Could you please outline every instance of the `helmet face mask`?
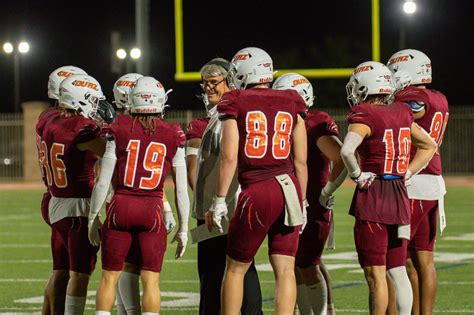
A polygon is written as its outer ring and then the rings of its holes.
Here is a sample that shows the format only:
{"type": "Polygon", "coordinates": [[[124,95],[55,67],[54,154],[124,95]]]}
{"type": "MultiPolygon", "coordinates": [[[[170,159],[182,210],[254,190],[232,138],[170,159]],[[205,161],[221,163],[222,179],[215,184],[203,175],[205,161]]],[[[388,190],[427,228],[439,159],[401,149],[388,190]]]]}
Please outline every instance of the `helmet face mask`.
{"type": "Polygon", "coordinates": [[[165,91],[164,87],[159,81],[152,77],[140,77],[134,84],[129,94],[130,110],[131,113],[140,114],[163,114],[165,106],[167,107],[166,103],[168,98],[168,95],[172,90],[165,91]]]}
{"type": "Polygon", "coordinates": [[[274,83],[272,88],[278,90],[282,90],[291,89],[297,91],[300,96],[302,97],[308,108],[313,107],[314,99],[313,88],[311,84],[308,79],[303,76],[296,73],[288,73],[282,75],[276,79],[274,83]]]}
{"type": "Polygon", "coordinates": [[[120,109],[125,110],[129,109],[130,105],[128,96],[136,80],[144,76],[140,74],[134,73],[129,73],[122,76],[115,82],[113,87],[114,101],[115,105],[120,109]]]}
{"type": "Polygon", "coordinates": [[[366,100],[369,95],[385,95],[392,96],[395,90],[393,84],[391,72],[386,66],[378,62],[369,61],[361,64],[356,67],[349,81],[346,86],[347,99],[350,107],[357,105],[366,100]]]}
{"type": "Polygon", "coordinates": [[[228,72],[227,79],[228,84],[231,89],[245,89],[250,84],[258,84],[269,83],[273,81],[273,63],[271,57],[262,49],[254,47],[248,47],[237,52],[233,58],[228,72]]]}
{"type": "Polygon", "coordinates": [[[75,74],[67,78],[61,82],[59,93],[59,103],[66,109],[78,111],[82,115],[87,118],[95,119],[95,116],[99,101],[105,99],[98,81],[91,76],[79,74],[75,74]]]}
{"type": "Polygon", "coordinates": [[[81,74],[88,75],[85,71],[80,68],[73,66],[63,66],[56,69],[50,73],[48,80],[48,97],[52,99],[59,100],[59,91],[61,82],[68,77],[74,74],[81,74]]]}
{"type": "Polygon", "coordinates": [[[432,82],[432,74],[431,61],[427,55],[420,51],[413,49],[406,49],[398,52],[391,56],[388,61],[387,66],[394,75],[394,78],[398,88],[403,88],[409,85],[424,85],[432,82]]]}

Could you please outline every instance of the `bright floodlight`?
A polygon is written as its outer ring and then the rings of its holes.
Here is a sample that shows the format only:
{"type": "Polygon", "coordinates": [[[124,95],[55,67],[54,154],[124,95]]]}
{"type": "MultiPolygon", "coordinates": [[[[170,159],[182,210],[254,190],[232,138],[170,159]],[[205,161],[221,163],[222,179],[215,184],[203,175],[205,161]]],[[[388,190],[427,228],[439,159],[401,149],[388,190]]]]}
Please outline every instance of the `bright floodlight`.
{"type": "Polygon", "coordinates": [[[134,48],[130,51],[130,55],[133,59],[137,59],[140,58],[141,54],[141,50],[138,48],[134,48]]]}
{"type": "Polygon", "coordinates": [[[8,54],[12,53],[13,51],[13,45],[11,43],[7,42],[8,43],[4,43],[3,48],[4,52],[8,54]]]}
{"type": "Polygon", "coordinates": [[[28,43],[26,42],[20,42],[19,46],[18,44],[18,49],[20,53],[27,53],[29,51],[30,47],[28,43]]]}
{"type": "Polygon", "coordinates": [[[406,1],[403,6],[403,9],[406,14],[411,14],[415,13],[416,9],[416,3],[412,1],[406,1]]]}
{"type": "Polygon", "coordinates": [[[127,56],[127,52],[123,49],[118,49],[116,52],[116,56],[120,59],[125,59],[127,56]]]}

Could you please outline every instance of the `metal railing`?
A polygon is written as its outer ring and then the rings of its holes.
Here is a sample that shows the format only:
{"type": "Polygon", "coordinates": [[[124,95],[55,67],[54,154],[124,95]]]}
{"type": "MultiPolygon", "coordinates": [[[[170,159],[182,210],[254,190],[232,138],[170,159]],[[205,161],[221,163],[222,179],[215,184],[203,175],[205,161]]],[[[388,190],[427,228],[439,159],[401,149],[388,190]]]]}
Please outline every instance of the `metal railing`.
{"type": "MultiPolygon", "coordinates": [[[[459,175],[474,174],[474,106],[451,106],[449,122],[444,137],[443,143],[441,147],[441,153],[443,160],[443,167],[444,173],[459,175]]],[[[23,160],[24,144],[23,126],[24,122],[22,113],[0,113],[0,182],[6,182],[14,180],[21,180],[23,177],[23,160]]],[[[205,110],[193,110],[173,111],[171,110],[166,113],[165,119],[170,122],[180,123],[183,130],[186,130],[187,125],[193,118],[206,116],[205,110]]],[[[327,107],[322,109],[333,117],[337,123],[341,132],[341,141],[345,135],[347,128],[346,115],[349,109],[345,108],[335,108],[327,107]]],[[[25,122],[32,125],[36,122],[25,122]]]]}

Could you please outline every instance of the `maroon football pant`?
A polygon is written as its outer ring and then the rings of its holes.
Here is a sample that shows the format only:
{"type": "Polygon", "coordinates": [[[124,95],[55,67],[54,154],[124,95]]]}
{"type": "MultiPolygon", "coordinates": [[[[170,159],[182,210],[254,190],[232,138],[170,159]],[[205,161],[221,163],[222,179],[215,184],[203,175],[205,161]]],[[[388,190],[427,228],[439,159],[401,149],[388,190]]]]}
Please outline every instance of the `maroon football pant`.
{"type": "Polygon", "coordinates": [[[160,272],[162,267],[163,259],[166,248],[166,239],[167,235],[163,220],[163,204],[161,198],[116,194],[110,204],[108,209],[107,218],[103,226],[101,235],[102,247],[102,266],[104,270],[115,271],[120,271],[134,241],[139,249],[138,265],[141,269],[156,272],[160,272]]]}
{"type": "MultiPolygon", "coordinates": [[[[268,234],[269,255],[278,254],[280,255],[295,256],[298,246],[299,233],[300,227],[290,227],[284,225],[285,207],[283,191],[275,178],[250,184],[244,187],[240,194],[236,210],[229,226],[227,246],[227,255],[233,259],[238,261],[247,263],[251,262],[265,238],[268,234]]],[[[298,184],[295,177],[292,177],[300,197],[301,195],[298,184]]]]}
{"type": "Polygon", "coordinates": [[[411,217],[411,239],[408,245],[408,249],[411,251],[433,251],[436,238],[438,207],[438,200],[417,200],[411,199],[412,216],[411,217]]]}

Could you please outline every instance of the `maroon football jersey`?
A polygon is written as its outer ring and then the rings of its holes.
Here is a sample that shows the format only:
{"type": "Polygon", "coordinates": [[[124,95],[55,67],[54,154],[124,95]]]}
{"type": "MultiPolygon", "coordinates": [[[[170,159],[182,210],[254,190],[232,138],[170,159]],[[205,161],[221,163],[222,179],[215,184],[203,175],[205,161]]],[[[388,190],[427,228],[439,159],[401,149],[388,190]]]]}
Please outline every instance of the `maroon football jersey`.
{"type": "Polygon", "coordinates": [[[35,128],[36,132],[36,144],[38,152],[38,157],[40,169],[43,181],[47,189],[49,189],[48,183],[46,175],[47,170],[45,170],[46,164],[42,164],[41,138],[42,133],[45,126],[49,121],[55,117],[60,115],[60,110],[50,107],[41,113],[39,117],[35,128]]]}
{"type": "MultiPolygon", "coordinates": [[[[426,131],[439,146],[441,145],[449,117],[449,111],[447,99],[441,92],[435,90],[423,89],[416,87],[410,86],[396,94],[396,100],[400,102],[417,101],[422,102],[426,105],[425,109],[425,113],[423,117],[416,120],[416,123],[426,131]]],[[[439,151],[437,151],[427,166],[419,173],[421,174],[442,175],[442,165],[439,151]]],[[[416,152],[416,148],[412,146],[411,154],[411,158],[413,158],[416,152]]]]}
{"type": "Polygon", "coordinates": [[[403,176],[406,172],[409,162],[411,143],[411,126],[413,122],[413,116],[409,107],[399,102],[388,105],[383,105],[363,104],[352,107],[348,117],[348,124],[356,124],[358,123],[366,125],[371,129],[371,135],[363,140],[357,151],[360,157],[360,167],[363,172],[372,172],[378,175],[392,175],[403,176]]]}
{"type": "Polygon", "coordinates": [[[206,128],[209,122],[209,118],[207,117],[205,118],[196,118],[191,121],[188,125],[186,133],[186,139],[189,140],[196,138],[197,138],[201,139],[206,128]]]}
{"type": "Polygon", "coordinates": [[[239,131],[238,180],[241,185],[268,179],[277,175],[292,173],[295,169],[290,155],[292,143],[292,134],[297,122],[297,114],[305,116],[307,106],[297,92],[293,90],[277,90],[256,88],[247,90],[233,90],[224,95],[217,108],[221,120],[232,118],[236,119],[239,131]]]}
{"type": "Polygon", "coordinates": [[[312,111],[314,112],[309,112],[305,120],[307,134],[308,152],[307,160],[308,172],[308,176],[307,199],[310,204],[319,202],[318,200],[321,190],[329,179],[329,160],[324,155],[318,147],[316,143],[321,136],[338,136],[339,133],[337,125],[330,115],[324,112],[318,111],[312,111]]]}
{"type": "Polygon", "coordinates": [[[44,126],[39,140],[41,145],[40,156],[40,162],[44,167],[46,180],[50,191],[53,196],[63,198],[90,198],[94,183],[94,167],[97,157],[95,153],[88,151],[81,151],[76,148],[77,144],[86,142],[94,139],[99,136],[99,128],[95,122],[80,115],[65,117],[60,114],[50,118],[44,126]]]}
{"type": "Polygon", "coordinates": [[[115,188],[117,194],[124,194],[153,196],[162,198],[164,182],[170,171],[172,166],[172,161],[178,148],[184,146],[186,140],[183,132],[178,124],[173,124],[157,119],[155,123],[155,131],[151,133],[145,130],[137,118],[127,115],[122,115],[117,117],[115,121],[104,129],[103,131],[114,137],[116,144],[116,150],[117,162],[116,166],[117,178],[115,188]]]}

